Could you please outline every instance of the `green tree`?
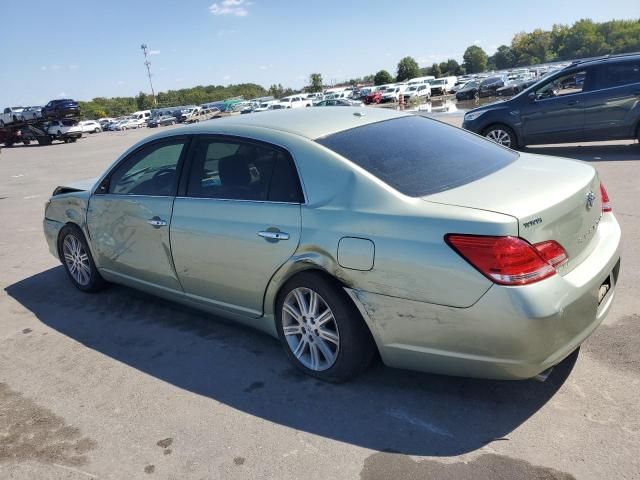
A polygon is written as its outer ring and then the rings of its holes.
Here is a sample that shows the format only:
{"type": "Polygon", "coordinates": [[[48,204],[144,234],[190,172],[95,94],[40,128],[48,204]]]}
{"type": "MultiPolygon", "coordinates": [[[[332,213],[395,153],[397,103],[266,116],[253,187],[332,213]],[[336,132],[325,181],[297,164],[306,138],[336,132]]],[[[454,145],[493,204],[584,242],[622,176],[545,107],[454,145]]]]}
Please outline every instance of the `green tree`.
{"type": "Polygon", "coordinates": [[[448,59],[447,62],[447,66],[446,71],[449,76],[458,75],[458,70],[459,72],[460,67],[459,63],[454,59],[448,59]]]}
{"type": "Polygon", "coordinates": [[[435,63],[429,68],[428,74],[438,78],[442,76],[442,72],[440,68],[439,64],[435,63]]]}
{"type": "Polygon", "coordinates": [[[473,45],[468,47],[465,51],[463,57],[465,70],[469,73],[477,73],[484,72],[487,68],[488,61],[488,57],[485,51],[480,47],[476,45],[473,45]]]}
{"type": "MultiPolygon", "coordinates": [[[[614,53],[607,42],[604,34],[596,23],[589,19],[584,19],[577,22],[568,30],[562,50],[558,52],[560,57],[564,59],[592,57],[609,53],[614,53]]],[[[624,49],[624,45],[621,45],[621,49],[624,49]]]]}
{"type": "Polygon", "coordinates": [[[514,53],[510,47],[506,45],[502,45],[498,47],[496,53],[492,57],[495,68],[501,70],[510,68],[515,66],[515,57],[514,53]]]}
{"type": "Polygon", "coordinates": [[[307,91],[313,93],[318,92],[322,92],[323,88],[323,84],[322,75],[319,73],[312,73],[309,77],[309,86],[305,87],[307,91]]]}
{"type": "Polygon", "coordinates": [[[135,102],[136,100],[137,110],[146,110],[152,108],[154,105],[153,98],[149,95],[148,95],[141,91],[136,97],[135,102]]]}
{"type": "Polygon", "coordinates": [[[388,71],[384,70],[380,70],[375,74],[374,79],[374,84],[377,85],[382,85],[390,83],[392,83],[394,80],[390,73],[388,71]]]}
{"type": "Polygon", "coordinates": [[[408,56],[401,59],[397,67],[397,75],[396,79],[399,82],[420,76],[420,69],[416,61],[412,57],[408,56]]]}

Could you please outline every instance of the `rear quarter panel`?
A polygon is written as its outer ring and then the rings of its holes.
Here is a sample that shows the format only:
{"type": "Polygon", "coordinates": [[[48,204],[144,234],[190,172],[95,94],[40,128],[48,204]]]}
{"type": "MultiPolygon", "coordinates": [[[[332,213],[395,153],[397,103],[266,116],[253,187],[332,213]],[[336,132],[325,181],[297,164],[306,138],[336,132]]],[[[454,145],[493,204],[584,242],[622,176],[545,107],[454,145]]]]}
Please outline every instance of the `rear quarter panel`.
{"type": "Polygon", "coordinates": [[[302,179],[307,200],[302,209],[302,230],[300,244],[295,254],[275,276],[266,297],[265,309],[267,313],[280,285],[293,273],[305,268],[319,268],[329,273],[350,288],[403,298],[458,307],[468,307],[478,300],[493,284],[444,244],[444,234],[458,232],[499,235],[517,235],[517,224],[515,218],[501,214],[453,206],[430,204],[420,199],[404,196],[360,168],[317,143],[299,137],[286,140],[284,146],[292,152],[302,179]],[[338,244],[343,237],[353,237],[371,240],[374,244],[374,264],[371,270],[363,271],[341,267],[337,260],[338,244]]]}

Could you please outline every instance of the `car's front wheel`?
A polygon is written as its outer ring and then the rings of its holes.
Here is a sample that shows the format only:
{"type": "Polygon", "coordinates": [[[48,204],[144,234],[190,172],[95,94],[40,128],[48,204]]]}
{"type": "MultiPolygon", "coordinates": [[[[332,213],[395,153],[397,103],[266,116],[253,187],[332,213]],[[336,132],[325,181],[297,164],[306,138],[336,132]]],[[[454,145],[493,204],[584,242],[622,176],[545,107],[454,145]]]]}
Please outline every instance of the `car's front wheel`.
{"type": "Polygon", "coordinates": [[[60,231],[58,249],[60,257],[66,272],[71,281],[79,290],[92,293],[101,290],[106,284],[96,267],[82,231],[77,227],[71,225],[67,225],[60,231]]]}
{"type": "Polygon", "coordinates": [[[345,292],[337,285],[322,274],[313,272],[303,272],[290,279],[278,295],[276,316],[278,334],[287,355],[295,366],[307,374],[326,381],[341,382],[353,377],[365,370],[370,363],[375,350],[373,340],[359,313],[345,292]]]}
{"type": "Polygon", "coordinates": [[[517,140],[514,133],[512,129],[504,125],[495,125],[486,129],[483,134],[485,137],[499,144],[509,148],[517,148],[517,140]]]}

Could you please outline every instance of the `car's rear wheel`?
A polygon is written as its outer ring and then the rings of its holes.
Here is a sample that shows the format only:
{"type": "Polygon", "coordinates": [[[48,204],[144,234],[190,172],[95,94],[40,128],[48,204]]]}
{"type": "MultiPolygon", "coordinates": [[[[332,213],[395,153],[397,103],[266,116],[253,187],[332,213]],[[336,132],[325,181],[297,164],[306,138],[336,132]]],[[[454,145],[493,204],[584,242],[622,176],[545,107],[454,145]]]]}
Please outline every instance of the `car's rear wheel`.
{"type": "Polygon", "coordinates": [[[512,129],[504,125],[493,125],[485,130],[483,134],[485,137],[499,144],[509,148],[517,148],[517,141],[514,133],[512,129]]]}
{"type": "Polygon", "coordinates": [[[71,225],[67,225],[60,231],[58,250],[60,257],[66,272],[71,281],[79,290],[92,293],[100,290],[105,287],[106,283],[97,270],[84,236],[79,228],[71,225]]]}
{"type": "Polygon", "coordinates": [[[374,344],[370,334],[359,313],[345,292],[333,282],[320,273],[305,272],[297,275],[287,282],[279,294],[276,307],[277,330],[282,344],[287,355],[297,368],[307,374],[325,381],[340,382],[353,377],[365,370],[370,363],[375,350],[374,344]]]}

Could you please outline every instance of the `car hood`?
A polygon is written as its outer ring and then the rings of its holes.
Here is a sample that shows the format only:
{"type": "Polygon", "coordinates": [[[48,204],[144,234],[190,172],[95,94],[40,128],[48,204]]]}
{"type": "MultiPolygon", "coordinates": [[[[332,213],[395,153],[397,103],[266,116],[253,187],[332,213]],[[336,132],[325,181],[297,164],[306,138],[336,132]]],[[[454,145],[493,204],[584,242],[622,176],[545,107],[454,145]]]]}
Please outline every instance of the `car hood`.
{"type": "Polygon", "coordinates": [[[91,190],[98,180],[98,177],[94,177],[86,179],[70,182],[66,184],[61,188],[63,188],[75,191],[86,191],[91,190]]]}

